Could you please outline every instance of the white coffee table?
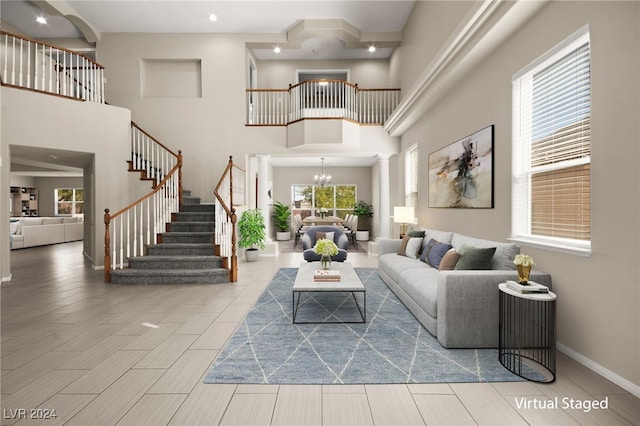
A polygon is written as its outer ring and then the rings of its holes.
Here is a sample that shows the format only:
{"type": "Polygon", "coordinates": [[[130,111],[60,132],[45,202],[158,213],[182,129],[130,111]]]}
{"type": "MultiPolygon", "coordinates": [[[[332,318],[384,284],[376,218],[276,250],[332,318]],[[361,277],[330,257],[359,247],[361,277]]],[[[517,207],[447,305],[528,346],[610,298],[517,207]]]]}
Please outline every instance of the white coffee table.
{"type": "Polygon", "coordinates": [[[305,262],[300,265],[298,271],[292,290],[292,308],[293,314],[292,318],[294,324],[342,323],[353,323],[355,322],[336,321],[302,322],[296,321],[300,300],[300,293],[319,292],[350,292],[359,311],[362,321],[354,321],[358,323],[366,323],[366,289],[352,266],[349,262],[332,262],[331,269],[340,270],[341,281],[331,282],[314,281],[314,272],[320,268],[320,262],[305,262]],[[363,297],[363,307],[361,308],[355,293],[362,293],[363,297]]]}

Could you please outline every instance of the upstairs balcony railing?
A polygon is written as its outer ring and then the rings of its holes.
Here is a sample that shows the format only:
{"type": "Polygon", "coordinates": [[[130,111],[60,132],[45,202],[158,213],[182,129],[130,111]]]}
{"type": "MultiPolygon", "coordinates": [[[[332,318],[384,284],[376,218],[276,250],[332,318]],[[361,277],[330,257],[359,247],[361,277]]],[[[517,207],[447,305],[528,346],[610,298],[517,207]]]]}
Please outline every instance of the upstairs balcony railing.
{"type": "Polygon", "coordinates": [[[100,103],[105,103],[104,94],[104,67],[85,55],[74,51],[0,30],[0,71],[2,75],[2,85],[11,86],[76,99],[100,103]]]}
{"type": "Polygon", "coordinates": [[[246,89],[247,113],[246,122],[247,126],[285,126],[304,119],[322,119],[339,118],[366,125],[383,125],[398,104],[400,95],[400,89],[360,89],[357,84],[353,84],[340,80],[311,80],[292,85],[287,89],[246,89]]]}

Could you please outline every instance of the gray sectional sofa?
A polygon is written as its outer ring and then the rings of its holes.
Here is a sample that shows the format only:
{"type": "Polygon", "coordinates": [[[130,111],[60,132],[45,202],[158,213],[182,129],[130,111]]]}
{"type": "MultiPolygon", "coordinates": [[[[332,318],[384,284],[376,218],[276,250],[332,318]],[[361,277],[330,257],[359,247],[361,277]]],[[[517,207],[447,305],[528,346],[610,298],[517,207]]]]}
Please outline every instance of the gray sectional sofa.
{"type": "MultiPolygon", "coordinates": [[[[433,240],[439,242],[443,248],[447,244],[451,245],[454,251],[465,253],[474,251],[469,249],[497,248],[490,259],[487,270],[440,270],[415,257],[417,253],[397,254],[403,240],[379,239],[379,274],[390,288],[424,326],[446,348],[481,348],[498,346],[498,285],[509,280],[518,280],[513,259],[521,250],[517,245],[473,238],[456,233],[433,230],[424,230],[425,234],[419,243],[417,255],[424,254],[429,242],[433,240]]],[[[552,288],[550,275],[534,268],[529,279],[552,288]]],[[[416,247],[418,240],[407,246],[416,247]]]]}

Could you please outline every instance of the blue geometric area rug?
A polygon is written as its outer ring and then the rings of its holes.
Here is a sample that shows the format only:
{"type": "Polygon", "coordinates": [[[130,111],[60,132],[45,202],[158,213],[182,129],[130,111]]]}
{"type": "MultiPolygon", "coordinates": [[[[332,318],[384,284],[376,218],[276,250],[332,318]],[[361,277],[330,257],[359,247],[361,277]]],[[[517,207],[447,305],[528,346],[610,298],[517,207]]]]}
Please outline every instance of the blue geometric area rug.
{"type": "MultiPolygon", "coordinates": [[[[342,323],[334,324],[292,324],[292,288],[298,268],[281,268],[222,350],[204,379],[205,383],[270,384],[368,384],[521,381],[521,378],[510,372],[499,363],[496,349],[446,349],[423,327],[379,277],[376,268],[355,268],[366,289],[367,322],[363,324],[342,323]]],[[[302,293],[296,320],[302,322],[311,320],[346,321],[362,320],[351,293],[302,293]]],[[[358,303],[363,306],[362,294],[357,294],[358,303]]]]}

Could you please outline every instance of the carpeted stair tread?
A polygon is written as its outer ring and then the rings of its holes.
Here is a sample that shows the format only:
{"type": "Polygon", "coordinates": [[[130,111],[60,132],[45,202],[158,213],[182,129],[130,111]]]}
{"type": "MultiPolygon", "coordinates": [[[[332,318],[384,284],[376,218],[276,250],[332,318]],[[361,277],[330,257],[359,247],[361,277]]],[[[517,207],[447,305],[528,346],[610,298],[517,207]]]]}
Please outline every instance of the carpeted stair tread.
{"type": "Polygon", "coordinates": [[[183,207],[183,211],[180,213],[185,213],[208,212],[213,213],[215,210],[215,205],[213,204],[184,204],[183,207]]]}
{"type": "Polygon", "coordinates": [[[111,275],[112,283],[117,284],[216,284],[229,282],[229,270],[221,268],[199,269],[181,269],[177,270],[165,269],[135,269],[130,268],[126,269],[112,271],[111,275]]]}
{"type": "Polygon", "coordinates": [[[214,246],[210,243],[166,243],[164,244],[157,244],[148,246],[147,251],[150,256],[188,255],[194,255],[209,256],[214,255],[214,246]]]}
{"type": "Polygon", "coordinates": [[[176,222],[214,222],[215,218],[215,212],[208,212],[183,212],[177,213],[176,218],[176,222]]]}
{"type": "Polygon", "coordinates": [[[176,232],[214,232],[214,222],[195,222],[188,221],[184,222],[172,222],[169,227],[171,233],[176,232]]]}
{"type": "Polygon", "coordinates": [[[130,268],[141,269],[174,269],[178,270],[183,269],[206,269],[222,267],[222,258],[218,256],[159,256],[152,255],[133,258],[129,259],[130,268]]]}

